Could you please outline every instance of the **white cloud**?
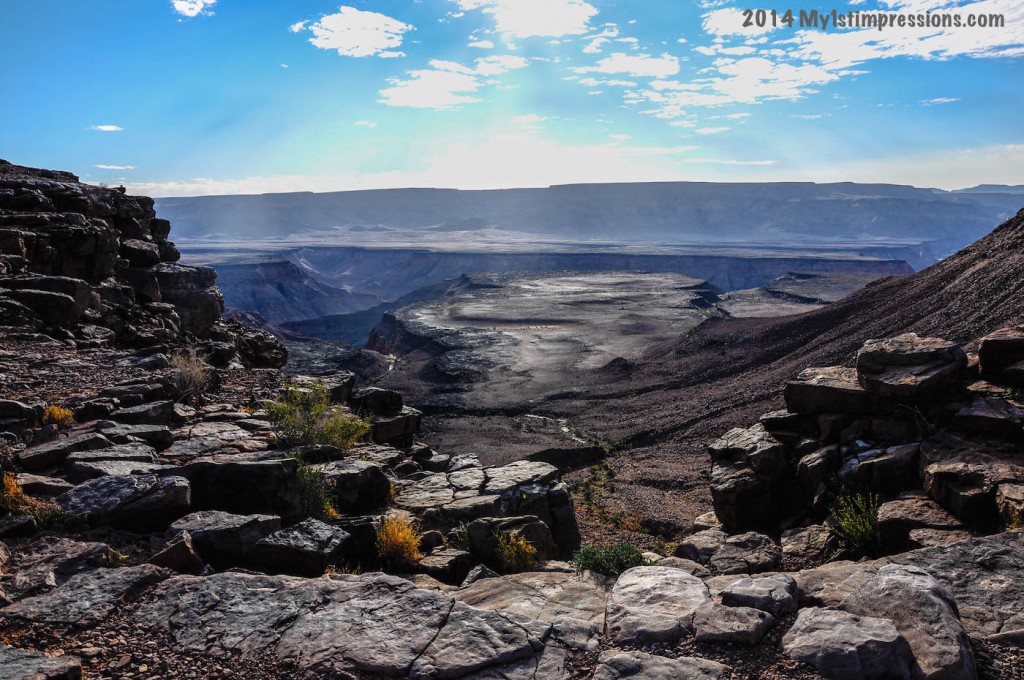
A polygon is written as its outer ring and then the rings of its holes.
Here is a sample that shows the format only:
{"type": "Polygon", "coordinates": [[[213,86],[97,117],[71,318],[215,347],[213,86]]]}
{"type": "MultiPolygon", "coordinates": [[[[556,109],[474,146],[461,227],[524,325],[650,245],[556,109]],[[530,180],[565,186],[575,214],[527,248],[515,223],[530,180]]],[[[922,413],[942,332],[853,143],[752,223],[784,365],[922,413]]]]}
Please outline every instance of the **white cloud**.
{"type": "Polygon", "coordinates": [[[587,67],[578,67],[572,70],[579,73],[627,74],[634,77],[666,77],[677,74],[680,69],[678,57],[665,53],[659,57],[641,54],[633,55],[622,53],[615,53],[600,60],[595,66],[587,67]]]}
{"type": "Polygon", "coordinates": [[[633,81],[610,79],[606,80],[589,77],[587,78],[582,78],[578,80],[579,84],[588,87],[608,86],[629,87],[636,87],[637,83],[633,81]]]}
{"type": "Polygon", "coordinates": [[[726,131],[730,129],[729,127],[706,127],[702,128],[699,128],[694,131],[699,134],[704,135],[708,135],[720,133],[726,131]]]}
{"type": "Polygon", "coordinates": [[[684,116],[688,109],[695,107],[711,107],[732,104],[752,104],[767,100],[782,99],[797,99],[816,91],[814,87],[837,80],[847,72],[832,72],[814,64],[795,65],[777,62],[761,57],[749,57],[745,59],[716,61],[719,76],[688,82],[654,80],[648,90],[630,92],[627,104],[655,103],[656,108],[647,112],[661,118],[674,118],[684,116]]]}
{"type": "Polygon", "coordinates": [[[305,29],[308,22],[306,21],[301,21],[293,24],[289,27],[290,32],[298,33],[305,29]]]}
{"type": "Polygon", "coordinates": [[[354,122],[354,125],[370,128],[377,128],[378,124],[375,122],[364,120],[359,120],[354,122]]]}
{"type": "Polygon", "coordinates": [[[90,129],[95,131],[110,132],[116,132],[123,131],[123,128],[119,126],[106,124],[107,125],[96,125],[90,126],[90,129]]]}
{"type": "Polygon", "coordinates": [[[359,10],[353,7],[342,6],[337,13],[325,16],[313,23],[300,22],[289,27],[292,32],[310,31],[313,35],[308,42],[321,49],[336,50],[339,55],[357,57],[379,56],[385,58],[404,56],[404,53],[393,50],[402,45],[404,33],[416,29],[412,26],[380,13],[359,10]]]}
{"type": "Polygon", "coordinates": [[[583,0],[453,0],[463,11],[480,10],[493,16],[497,31],[519,38],[539,37],[553,37],[584,34],[589,28],[589,21],[599,12],[594,6],[583,0]]]}
{"type": "Polygon", "coordinates": [[[608,38],[600,37],[595,37],[582,50],[584,53],[591,54],[601,53],[603,45],[609,42],[608,38]]]}
{"type": "Polygon", "coordinates": [[[218,0],[172,0],[172,6],[175,11],[184,16],[189,17],[194,17],[203,14],[213,14],[206,9],[215,4],[218,0]]]}
{"type": "Polygon", "coordinates": [[[960,101],[960,98],[941,97],[928,100],[921,101],[922,104],[928,106],[941,104],[952,103],[960,101]]]}
{"type": "Polygon", "coordinates": [[[282,69],[286,69],[286,70],[290,68],[288,64],[282,63],[281,62],[280,66],[282,69]]]}
{"type": "Polygon", "coordinates": [[[136,169],[136,166],[130,165],[115,165],[97,164],[92,167],[99,169],[106,170],[118,170],[116,171],[132,170],[136,169]]]}
{"type": "Polygon", "coordinates": [[[767,21],[765,27],[752,26],[748,27],[743,26],[745,18],[743,12],[737,8],[724,8],[713,10],[703,15],[702,25],[705,32],[714,36],[752,36],[771,32],[776,29],[767,21]]]}
{"type": "Polygon", "coordinates": [[[726,118],[735,120],[745,118],[751,116],[752,114],[748,112],[737,113],[730,114],[723,116],[726,118]]]}
{"type": "Polygon", "coordinates": [[[473,48],[484,49],[492,49],[496,46],[492,41],[488,40],[476,40],[469,43],[468,46],[473,48]]]}
{"type": "Polygon", "coordinates": [[[379,102],[389,106],[421,108],[444,110],[483,101],[476,93],[486,84],[485,77],[500,75],[510,70],[524,68],[529,64],[527,59],[512,55],[496,55],[477,59],[473,69],[455,62],[432,59],[429,63],[430,68],[409,71],[406,78],[393,78],[389,80],[391,86],[380,91],[379,102]]]}

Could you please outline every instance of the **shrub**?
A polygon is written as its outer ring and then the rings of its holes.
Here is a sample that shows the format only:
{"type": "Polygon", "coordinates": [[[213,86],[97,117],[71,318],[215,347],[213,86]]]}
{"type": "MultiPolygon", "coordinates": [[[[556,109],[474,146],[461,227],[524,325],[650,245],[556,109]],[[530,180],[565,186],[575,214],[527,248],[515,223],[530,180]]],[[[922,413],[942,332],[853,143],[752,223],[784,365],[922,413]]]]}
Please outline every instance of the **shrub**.
{"type": "Polygon", "coordinates": [[[572,564],[578,573],[587,570],[614,577],[631,568],[648,564],[641,549],[624,540],[616,544],[609,546],[589,545],[581,547],[572,558],[572,564]]]}
{"type": "Polygon", "coordinates": [[[420,533],[410,520],[406,517],[401,515],[393,515],[385,518],[377,534],[376,542],[378,554],[382,562],[392,568],[398,569],[411,566],[423,558],[419,551],[420,533]]]}
{"type": "Polygon", "coordinates": [[[1024,389],[1016,388],[1011,388],[1005,391],[1005,397],[1009,400],[1019,402],[1024,401],[1024,389]]]}
{"type": "Polygon", "coordinates": [[[495,537],[497,541],[497,557],[499,570],[505,573],[517,573],[534,569],[538,563],[537,549],[523,536],[516,534],[500,532],[496,532],[495,537]]]}
{"type": "Polygon", "coordinates": [[[56,405],[49,405],[45,408],[43,421],[47,424],[55,424],[61,428],[66,428],[71,426],[74,422],[74,415],[73,410],[56,405]]]}
{"type": "Polygon", "coordinates": [[[831,509],[833,521],[832,532],[845,542],[849,546],[858,550],[870,551],[876,546],[877,518],[879,503],[878,495],[873,493],[844,492],[837,495],[831,509]]]}
{"type": "Polygon", "coordinates": [[[200,395],[210,387],[210,374],[211,368],[199,354],[196,349],[192,348],[186,351],[173,354],[169,361],[172,371],[170,375],[171,384],[181,399],[188,401],[200,395]]]}
{"type": "Polygon", "coordinates": [[[11,472],[3,472],[0,481],[0,510],[9,513],[23,513],[27,508],[29,500],[24,494],[21,488],[17,483],[15,473],[11,472]]]}
{"type": "Polygon", "coordinates": [[[297,470],[297,477],[303,517],[311,517],[323,520],[336,519],[340,516],[333,504],[333,486],[323,473],[300,461],[297,470]]]}
{"type": "Polygon", "coordinates": [[[287,387],[280,400],[267,406],[268,418],[274,429],[278,442],[286,446],[318,445],[323,444],[336,446],[341,449],[348,449],[371,428],[370,420],[356,417],[331,404],[328,390],[322,382],[317,382],[306,388],[300,388],[294,384],[287,387]]]}

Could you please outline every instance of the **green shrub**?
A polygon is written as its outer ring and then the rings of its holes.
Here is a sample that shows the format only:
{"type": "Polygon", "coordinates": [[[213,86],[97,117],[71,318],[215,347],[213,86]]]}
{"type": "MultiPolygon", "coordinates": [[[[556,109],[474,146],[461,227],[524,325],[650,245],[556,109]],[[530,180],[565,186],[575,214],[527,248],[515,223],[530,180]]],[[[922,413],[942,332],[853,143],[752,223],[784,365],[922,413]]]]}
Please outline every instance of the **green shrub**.
{"type": "Polygon", "coordinates": [[[869,552],[874,549],[877,539],[877,519],[879,503],[879,495],[872,493],[844,492],[837,495],[831,509],[833,521],[832,532],[852,548],[869,552]]]}
{"type": "Polygon", "coordinates": [[[648,564],[641,549],[625,541],[610,546],[590,545],[581,547],[572,558],[572,564],[578,573],[587,570],[614,577],[631,568],[648,564]]]}
{"type": "Polygon", "coordinates": [[[333,496],[333,485],[324,473],[304,463],[299,458],[299,465],[296,472],[303,517],[325,520],[337,519],[340,515],[334,505],[333,496]]]}
{"type": "Polygon", "coordinates": [[[1017,388],[1011,388],[1005,391],[1005,397],[1010,400],[1019,402],[1024,401],[1024,390],[1017,388]]]}
{"type": "Polygon", "coordinates": [[[268,418],[272,425],[279,444],[286,446],[319,445],[332,445],[342,449],[348,449],[361,437],[369,431],[371,423],[368,419],[358,418],[331,404],[328,390],[322,382],[317,382],[307,387],[301,388],[294,384],[287,387],[279,400],[267,407],[268,418]]]}
{"type": "Polygon", "coordinates": [[[496,554],[500,571],[505,574],[518,573],[534,569],[538,563],[537,549],[524,537],[518,534],[495,532],[495,537],[497,541],[497,550],[496,554]]]}

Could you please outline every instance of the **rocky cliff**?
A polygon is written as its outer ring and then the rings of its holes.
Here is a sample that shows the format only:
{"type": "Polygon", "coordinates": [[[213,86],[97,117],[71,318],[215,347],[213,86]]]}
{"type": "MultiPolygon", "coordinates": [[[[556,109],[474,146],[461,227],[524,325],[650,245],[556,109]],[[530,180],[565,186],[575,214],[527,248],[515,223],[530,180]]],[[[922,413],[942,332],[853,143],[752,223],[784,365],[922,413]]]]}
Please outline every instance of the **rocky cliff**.
{"type": "Polygon", "coordinates": [[[122,190],[83,184],[71,173],[22,167],[0,160],[0,325],[41,332],[69,344],[91,347],[114,345],[136,348],[194,340],[207,343],[211,353],[228,360],[234,355],[249,365],[283,366],[286,353],[270,336],[223,320],[223,296],[214,284],[216,274],[212,268],[179,265],[180,254],[169,238],[171,223],[155,215],[153,199],[128,195],[122,190]]]}

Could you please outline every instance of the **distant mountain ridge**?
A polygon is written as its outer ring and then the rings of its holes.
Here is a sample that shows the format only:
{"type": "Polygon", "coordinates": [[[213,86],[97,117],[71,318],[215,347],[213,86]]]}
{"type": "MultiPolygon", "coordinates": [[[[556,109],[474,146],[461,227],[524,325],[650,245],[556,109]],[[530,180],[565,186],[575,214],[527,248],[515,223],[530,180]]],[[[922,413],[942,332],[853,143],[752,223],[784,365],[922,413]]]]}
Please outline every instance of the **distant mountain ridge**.
{"type": "Polygon", "coordinates": [[[345,228],[368,234],[379,228],[440,231],[453,230],[474,231],[488,228],[577,239],[647,240],[664,243],[796,239],[907,239],[939,243],[945,255],[983,236],[996,224],[1012,216],[1019,207],[1019,187],[1008,187],[1004,193],[988,187],[952,192],[890,184],[740,183],[660,183],[566,185],[535,189],[474,190],[412,189],[163,198],[156,202],[161,213],[173,220],[182,239],[282,238],[303,233],[345,228]]]}

